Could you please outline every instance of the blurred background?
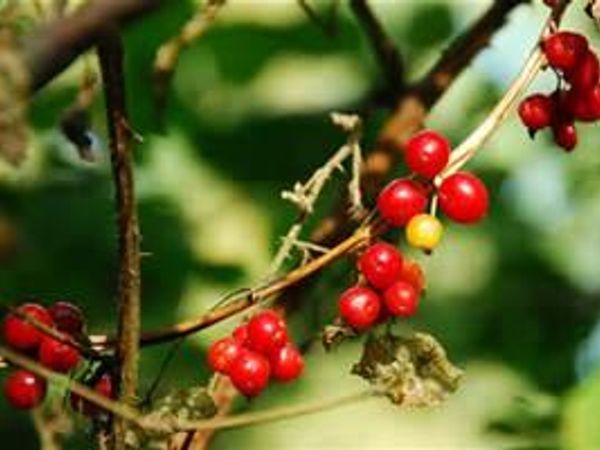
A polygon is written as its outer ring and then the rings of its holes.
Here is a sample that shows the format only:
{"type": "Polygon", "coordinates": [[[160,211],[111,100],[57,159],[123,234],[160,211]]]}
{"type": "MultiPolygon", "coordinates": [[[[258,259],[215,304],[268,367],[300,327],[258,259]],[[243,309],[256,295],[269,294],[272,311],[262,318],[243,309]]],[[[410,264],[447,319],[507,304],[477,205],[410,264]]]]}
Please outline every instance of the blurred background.
{"type": "MultiPolygon", "coordinates": [[[[428,291],[412,327],[435,334],[466,374],[462,388],[440,407],[427,410],[403,410],[377,399],[314,416],[219,433],[213,441],[212,449],[392,449],[600,449],[600,430],[595,413],[600,410],[600,138],[598,126],[579,125],[581,143],[572,155],[561,153],[543,132],[533,142],[513,115],[470,166],[484,178],[492,190],[492,213],[483,224],[470,228],[449,224],[442,246],[431,256],[415,255],[427,269],[428,291]]],[[[280,192],[307,178],[345,139],[328,120],[330,111],[368,111],[364,146],[371,144],[386,114],[367,107],[370,92],[383,83],[370,48],[344,1],[340,2],[336,35],[330,38],[311,22],[293,0],[230,0],[206,35],[182,55],[164,114],[159,115],[152,100],[150,70],[157,46],[177,32],[197,7],[192,0],[174,2],[160,13],[129,28],[126,34],[129,104],[135,129],[145,138],[136,153],[136,174],[143,239],[143,327],[160,327],[202,313],[227,291],[257,283],[267,273],[270,257],[295,216],[294,208],[280,199],[280,192]]],[[[93,333],[112,332],[115,321],[116,237],[101,95],[96,100],[93,112],[96,164],[84,163],[58,130],[57,120],[75,97],[85,64],[95,67],[95,55],[87,55],[36,97],[30,109],[31,128],[28,160],[18,169],[0,164],[0,301],[12,305],[27,299],[76,301],[86,312],[93,333]]],[[[433,109],[426,126],[441,130],[457,145],[487,114],[519,69],[535,40],[547,12],[541,0],[516,8],[507,25],[433,109]]],[[[418,1],[370,0],[371,5],[405,56],[411,80],[424,73],[452,37],[483,13],[490,2],[481,0],[418,1]]],[[[348,371],[361,352],[358,340],[326,355],[317,345],[308,353],[306,376],[290,386],[275,386],[243,409],[258,409],[333,396],[361,388],[363,382],[348,371]]],[[[353,279],[350,264],[341,262],[328,269],[291,321],[297,340],[316,332],[334,316],[336,296],[353,279]]],[[[166,374],[161,389],[204,384],[208,378],[203,353],[208,343],[232,327],[232,321],[187,339],[166,374]]],[[[0,399],[0,433],[3,448],[39,448],[27,414],[9,410],[0,399]]],[[[149,385],[170,345],[143,350],[142,393],[149,385]]],[[[566,26],[583,30],[599,48],[598,32],[579,5],[571,9],[566,26]]],[[[340,174],[318,203],[317,218],[330,211],[346,181],[340,174]]],[[[80,421],[65,448],[92,448],[89,425],[80,421]]],[[[550,92],[552,76],[539,76],[532,89],[550,92]]],[[[329,1],[314,1],[316,10],[325,14],[329,1]]]]}

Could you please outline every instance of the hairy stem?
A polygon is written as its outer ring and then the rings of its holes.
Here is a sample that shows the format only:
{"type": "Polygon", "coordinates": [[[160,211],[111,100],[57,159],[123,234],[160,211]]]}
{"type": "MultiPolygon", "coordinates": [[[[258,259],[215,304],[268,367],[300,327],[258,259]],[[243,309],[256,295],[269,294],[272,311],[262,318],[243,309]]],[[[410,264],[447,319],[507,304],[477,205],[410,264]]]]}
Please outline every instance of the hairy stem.
{"type": "MultiPolygon", "coordinates": [[[[128,405],[135,405],[138,378],[141,303],[140,294],[140,262],[139,233],[133,174],[132,138],[127,115],[123,65],[123,48],[121,39],[117,33],[106,34],[99,44],[98,51],[104,87],[113,177],[115,187],[119,249],[118,314],[118,324],[116,348],[116,356],[120,371],[118,383],[121,401],[128,405]]],[[[126,426],[123,421],[116,419],[114,423],[114,449],[119,450],[125,449],[126,426]]]]}

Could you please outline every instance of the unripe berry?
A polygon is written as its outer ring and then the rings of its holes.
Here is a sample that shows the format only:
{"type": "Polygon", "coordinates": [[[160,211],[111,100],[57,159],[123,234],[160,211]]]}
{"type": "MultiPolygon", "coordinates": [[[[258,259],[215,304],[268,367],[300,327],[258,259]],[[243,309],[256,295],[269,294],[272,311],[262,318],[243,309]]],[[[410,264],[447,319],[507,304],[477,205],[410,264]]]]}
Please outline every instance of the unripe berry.
{"type": "Polygon", "coordinates": [[[377,208],[382,218],[391,226],[400,227],[405,225],[414,216],[422,212],[426,209],[428,201],[428,196],[423,186],[414,181],[407,179],[396,179],[391,182],[380,192],[377,202],[377,208]]]}
{"type": "Polygon", "coordinates": [[[518,111],[519,116],[523,124],[532,132],[542,129],[551,125],[553,118],[555,105],[551,97],[541,94],[534,94],[522,100],[519,106],[518,111]]]}
{"type": "Polygon", "coordinates": [[[40,363],[50,369],[58,372],[67,373],[77,366],[80,360],[80,355],[78,351],[70,345],[61,342],[49,336],[44,336],[40,344],[38,355],[40,363]]]}
{"type": "Polygon", "coordinates": [[[85,325],[85,319],[83,313],[79,307],[69,302],[60,301],[53,304],[48,311],[58,329],[73,336],[81,335],[84,331],[85,325]]]}
{"type": "Polygon", "coordinates": [[[46,393],[46,381],[32,373],[24,370],[16,370],[7,377],[4,387],[4,393],[7,400],[12,407],[18,409],[31,409],[40,405],[44,400],[46,393]]]}
{"type": "Polygon", "coordinates": [[[259,313],[250,319],[247,325],[248,329],[248,340],[247,344],[249,348],[264,355],[268,355],[285,344],[288,340],[287,328],[285,323],[279,314],[272,310],[266,310],[259,313]]]}
{"type": "Polygon", "coordinates": [[[340,297],[338,305],[340,316],[350,327],[358,331],[364,330],[375,324],[379,316],[381,308],[381,299],[373,290],[364,287],[356,286],[346,290],[340,297]]]}
{"type": "Polygon", "coordinates": [[[226,374],[228,374],[232,363],[239,356],[243,350],[242,344],[232,337],[225,337],[218,340],[211,344],[207,354],[207,359],[209,367],[215,372],[226,374]]]}
{"type": "MultiPolygon", "coordinates": [[[[70,403],[73,410],[90,417],[96,416],[104,410],[101,407],[81,397],[73,392],[70,393],[70,403]]],[[[97,394],[110,399],[114,399],[116,394],[112,377],[107,373],[103,373],[100,377],[94,384],[93,389],[97,394]]]]}
{"type": "Polygon", "coordinates": [[[296,346],[288,342],[288,343],[273,353],[270,358],[271,370],[271,375],[273,379],[282,382],[289,382],[299,377],[304,369],[304,360],[301,353],[296,346]]]}
{"type": "Polygon", "coordinates": [[[588,50],[577,65],[576,67],[565,73],[565,77],[569,82],[571,84],[572,88],[581,91],[588,91],[598,84],[600,77],[600,63],[594,51],[588,50]]]}
{"type": "Polygon", "coordinates": [[[542,48],[548,61],[549,65],[557,69],[567,72],[575,69],[585,55],[588,49],[587,39],[583,36],[579,34],[567,31],[559,31],[551,35],[544,40],[542,44],[542,48]]]}
{"type": "Polygon", "coordinates": [[[566,151],[569,152],[573,150],[576,146],[578,141],[576,128],[572,121],[560,121],[552,126],[553,136],[555,143],[566,151]]]}
{"type": "Polygon", "coordinates": [[[270,365],[267,359],[261,354],[248,350],[244,350],[234,361],[230,368],[230,378],[233,384],[240,392],[248,397],[253,397],[261,393],[267,386],[270,376],[270,365]]]}
{"type": "Polygon", "coordinates": [[[406,228],[406,238],[409,245],[427,251],[433,250],[439,243],[442,237],[443,231],[443,226],[439,220],[434,216],[427,214],[419,214],[411,219],[406,228]]]}
{"type": "MultiPolygon", "coordinates": [[[[25,320],[10,313],[5,317],[3,324],[3,333],[4,339],[7,344],[15,349],[23,351],[32,351],[37,349],[44,334],[25,320]]],[[[53,322],[51,317],[47,310],[39,304],[31,303],[27,303],[17,307],[19,312],[27,315],[45,325],[52,326],[53,322]]]]}
{"type": "Polygon", "coordinates": [[[386,308],[391,315],[398,317],[410,317],[416,312],[419,299],[419,294],[409,283],[399,280],[388,288],[384,293],[383,297],[386,308]]]}
{"type": "Polygon", "coordinates": [[[410,138],[405,146],[404,156],[406,164],[411,171],[424,177],[429,179],[433,178],[447,165],[451,149],[448,141],[440,134],[432,130],[423,130],[410,138]]]}
{"type": "Polygon", "coordinates": [[[489,197],[487,189],[481,180],[472,174],[465,172],[458,172],[444,179],[439,189],[439,205],[441,210],[451,219],[459,223],[468,224],[476,223],[485,217],[487,213],[489,201],[489,197]]]}
{"type": "Polygon", "coordinates": [[[378,242],[368,247],[363,253],[358,260],[358,268],[371,285],[379,289],[384,289],[398,279],[402,269],[402,255],[396,247],[384,242],[378,242]]]}

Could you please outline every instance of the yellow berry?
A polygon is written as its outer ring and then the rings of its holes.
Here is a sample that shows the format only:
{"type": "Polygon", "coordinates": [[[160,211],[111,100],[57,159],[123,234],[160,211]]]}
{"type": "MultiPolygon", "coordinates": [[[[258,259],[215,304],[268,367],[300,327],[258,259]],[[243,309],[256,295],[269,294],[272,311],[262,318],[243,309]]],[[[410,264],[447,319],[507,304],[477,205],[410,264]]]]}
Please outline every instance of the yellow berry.
{"type": "Polygon", "coordinates": [[[411,246],[427,251],[431,251],[437,246],[441,239],[443,232],[443,226],[437,218],[428,214],[418,214],[410,220],[406,227],[406,239],[411,246]]]}

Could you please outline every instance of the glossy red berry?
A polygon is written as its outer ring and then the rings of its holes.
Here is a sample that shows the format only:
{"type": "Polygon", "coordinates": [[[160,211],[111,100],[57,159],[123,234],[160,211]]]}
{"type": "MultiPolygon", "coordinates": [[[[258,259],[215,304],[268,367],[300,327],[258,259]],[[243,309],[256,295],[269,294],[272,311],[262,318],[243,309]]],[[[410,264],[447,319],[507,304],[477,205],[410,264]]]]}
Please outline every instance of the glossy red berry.
{"type": "Polygon", "coordinates": [[[240,392],[248,397],[253,397],[261,393],[267,386],[270,376],[270,365],[268,360],[261,354],[248,350],[244,350],[234,361],[230,368],[230,378],[233,384],[240,392]]]}
{"type": "Polygon", "coordinates": [[[585,56],[588,49],[587,39],[583,36],[579,34],[567,31],[559,31],[549,36],[543,41],[542,48],[548,61],[549,65],[557,69],[567,72],[575,69],[585,56]]]}
{"type": "MultiPolygon", "coordinates": [[[[86,400],[74,393],[71,393],[70,397],[70,401],[72,409],[89,417],[98,415],[102,411],[101,407],[86,400]]],[[[93,389],[96,393],[107,398],[115,398],[116,391],[115,393],[112,377],[108,373],[104,373],[94,384],[93,389]]]]}
{"type": "Polygon", "coordinates": [[[248,339],[248,328],[246,324],[242,324],[235,328],[232,334],[233,338],[239,343],[244,346],[247,345],[248,339]]]}
{"type": "Polygon", "coordinates": [[[82,334],[85,326],[85,320],[82,310],[70,302],[60,301],[53,304],[48,310],[56,326],[59,330],[72,335],[75,336],[82,334]]]}
{"type": "Polygon", "coordinates": [[[489,198],[487,189],[481,180],[472,174],[465,172],[458,172],[444,179],[439,189],[439,205],[444,214],[454,221],[465,224],[470,224],[478,222],[486,216],[488,210],[489,198]]]}
{"type": "Polygon", "coordinates": [[[533,94],[522,101],[519,106],[518,111],[519,116],[522,122],[530,131],[534,132],[544,128],[550,126],[553,120],[553,114],[555,106],[551,97],[541,94],[533,94]]]}
{"type": "Polygon", "coordinates": [[[281,316],[272,310],[266,310],[259,313],[250,319],[247,325],[248,329],[248,337],[247,344],[249,348],[264,355],[268,355],[285,344],[288,340],[287,328],[285,323],[281,316]]]}
{"type": "Polygon", "coordinates": [[[16,370],[7,377],[4,387],[4,393],[8,402],[13,408],[20,409],[30,409],[40,405],[44,400],[46,393],[46,381],[30,372],[23,370],[16,370]]]}
{"type": "Polygon", "coordinates": [[[565,77],[569,82],[573,88],[583,92],[591,89],[598,84],[600,77],[600,63],[594,51],[588,50],[577,65],[576,67],[565,73],[565,77]]]}
{"type": "Polygon", "coordinates": [[[406,144],[404,156],[407,167],[413,172],[429,179],[434,178],[447,164],[449,159],[451,148],[449,142],[440,134],[432,130],[423,130],[410,138],[406,144]]]}
{"type": "Polygon", "coordinates": [[[80,354],[76,349],[69,345],[61,342],[49,336],[44,336],[39,347],[38,356],[40,363],[52,370],[59,372],[65,373],[70,371],[77,366],[80,360],[80,354]]]}
{"type": "MultiPolygon", "coordinates": [[[[31,324],[13,314],[9,313],[4,320],[3,325],[3,334],[5,342],[10,346],[18,350],[25,351],[31,351],[37,349],[44,334],[31,324]]],[[[31,303],[27,303],[17,307],[19,312],[27,315],[45,325],[52,326],[53,322],[51,317],[47,310],[39,304],[31,303]]]]}
{"type": "Polygon", "coordinates": [[[379,289],[384,289],[395,281],[399,276],[402,270],[403,259],[401,253],[396,247],[384,242],[378,242],[368,247],[363,253],[358,260],[358,267],[360,271],[371,285],[379,289]]]}
{"type": "Polygon", "coordinates": [[[411,218],[416,215],[423,212],[427,208],[428,198],[427,193],[423,186],[416,182],[408,179],[396,179],[391,182],[380,192],[377,202],[377,207],[381,216],[389,225],[398,227],[406,225],[411,218]]]}
{"type": "Polygon", "coordinates": [[[563,106],[568,114],[577,120],[585,122],[593,122],[600,119],[600,85],[596,85],[591,89],[583,92],[573,89],[567,92],[564,97],[563,106]]]}
{"type": "Polygon", "coordinates": [[[556,144],[568,152],[572,151],[576,146],[578,141],[576,128],[572,121],[561,121],[553,125],[552,129],[553,133],[553,137],[556,144]]]}
{"type": "Polygon", "coordinates": [[[301,353],[295,345],[288,342],[287,344],[277,350],[272,354],[270,359],[271,369],[271,375],[273,379],[282,382],[289,382],[299,377],[304,369],[304,360],[301,353]]]}
{"type": "Polygon", "coordinates": [[[364,330],[370,327],[376,323],[380,314],[381,306],[381,298],[372,290],[365,287],[356,286],[346,290],[341,296],[338,303],[339,313],[342,319],[352,328],[358,331],[364,330]]]}
{"type": "Polygon", "coordinates": [[[413,286],[407,282],[400,279],[385,290],[383,298],[386,309],[391,315],[399,317],[410,317],[416,312],[419,299],[419,294],[413,286]]]}
{"type": "Polygon", "coordinates": [[[232,337],[228,336],[213,342],[208,350],[207,357],[208,364],[212,371],[221,373],[228,374],[232,363],[240,354],[243,350],[242,344],[232,337]]]}

